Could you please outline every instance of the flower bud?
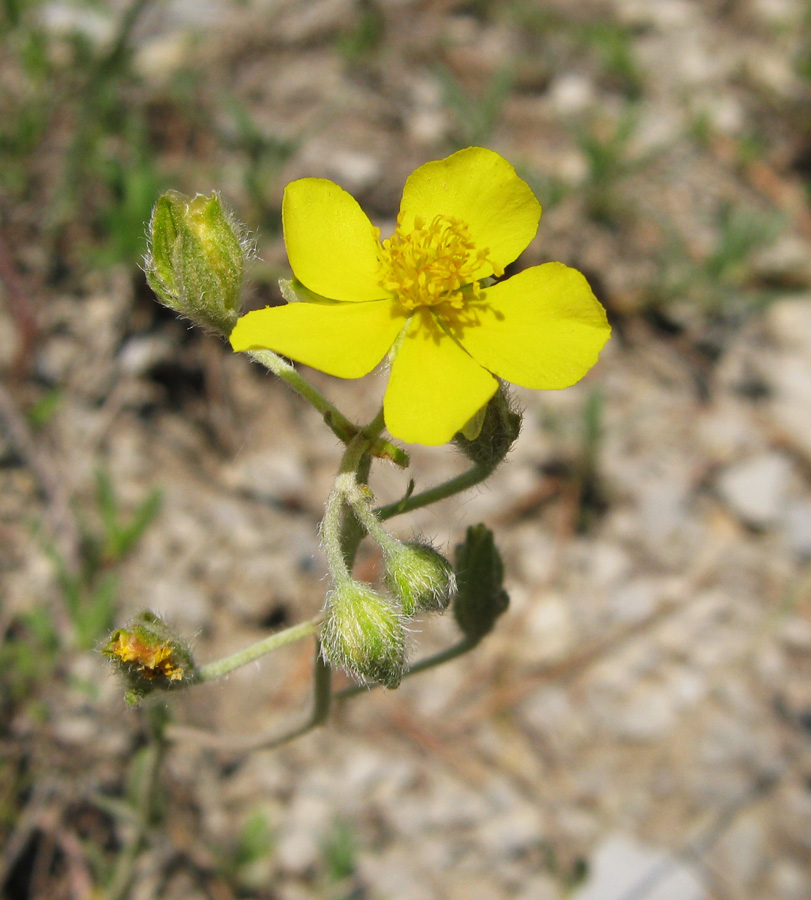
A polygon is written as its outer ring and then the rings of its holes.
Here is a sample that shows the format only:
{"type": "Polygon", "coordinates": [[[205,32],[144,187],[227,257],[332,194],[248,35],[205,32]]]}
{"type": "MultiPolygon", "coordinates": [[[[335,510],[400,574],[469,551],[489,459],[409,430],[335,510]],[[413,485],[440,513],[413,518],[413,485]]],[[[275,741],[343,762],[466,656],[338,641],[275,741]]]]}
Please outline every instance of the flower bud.
{"type": "Polygon", "coordinates": [[[149,285],[163,304],[199,325],[224,335],[229,335],[240,314],[245,259],[249,250],[241,226],[223,208],[218,194],[200,195],[190,198],[176,191],[168,191],[159,198],[153,210],[148,231],[149,248],[145,261],[145,271],[149,285]]]}
{"type": "Polygon", "coordinates": [[[409,617],[419,612],[442,611],[447,607],[456,588],[456,580],[450,563],[427,543],[416,541],[407,543],[394,542],[392,548],[384,550],[386,574],[385,579],[387,585],[400,602],[404,616],[409,617]]]}
{"type": "Polygon", "coordinates": [[[355,581],[349,581],[340,585],[328,596],[322,633],[322,644],[324,656],[331,664],[346,669],[363,682],[377,682],[393,689],[399,685],[405,665],[405,633],[400,612],[388,601],[368,586],[355,581]]]}
{"type": "Polygon", "coordinates": [[[112,633],[102,651],[119,671],[129,689],[124,698],[130,706],[137,705],[145,695],[156,690],[166,691],[189,685],[196,680],[197,671],[189,649],[167,626],[159,617],[150,612],[142,612],[125,627],[117,629],[112,633]]]}
{"type": "Polygon", "coordinates": [[[456,446],[473,462],[484,467],[493,468],[504,459],[519,435],[522,417],[514,401],[502,383],[496,393],[490,400],[453,439],[456,446]]]}
{"type": "Polygon", "coordinates": [[[510,599],[503,587],[504,566],[501,556],[495,545],[492,532],[483,524],[468,527],[464,544],[457,545],[455,552],[457,591],[453,606],[454,613],[458,626],[469,640],[478,641],[491,631],[497,618],[506,611],[510,599]]]}

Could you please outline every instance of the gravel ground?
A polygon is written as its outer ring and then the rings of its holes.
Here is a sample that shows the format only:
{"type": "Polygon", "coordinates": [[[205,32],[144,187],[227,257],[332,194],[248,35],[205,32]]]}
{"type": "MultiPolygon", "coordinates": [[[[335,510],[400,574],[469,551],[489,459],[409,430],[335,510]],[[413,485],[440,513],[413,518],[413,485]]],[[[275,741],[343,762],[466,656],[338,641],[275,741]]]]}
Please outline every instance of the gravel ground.
{"type": "MultiPolygon", "coordinates": [[[[270,303],[286,264],[277,221],[283,184],[304,174],[332,178],[351,190],[384,228],[393,220],[403,179],[417,164],[479,141],[516,163],[546,207],[540,231],[521,263],[558,259],[586,271],[615,324],[614,336],[590,376],[565,393],[517,392],[525,411],[523,432],[507,463],[482,488],[396,521],[399,535],[428,534],[449,551],[478,520],[494,528],[505,559],[511,610],[476,651],[445,666],[342,704],[327,726],[277,750],[244,750],[244,740],[293,722],[308,706],[311,646],[294,645],[216,684],[177,694],[168,704],[176,731],[161,780],[161,813],[134,871],[132,898],[374,898],[378,900],[805,900],[811,893],[811,415],[811,222],[807,190],[811,83],[798,74],[809,9],[800,0],[494,3],[214,1],[151,6],[134,31],[136,71],[156,98],[192,60],[201,106],[225,85],[273,147],[255,168],[270,221],[258,223],[252,306],[270,303]]],[[[34,523],[68,553],[76,550],[74,505],[92,519],[94,474],[103,465],[128,511],[157,485],[162,511],[117,571],[117,622],[151,607],[192,637],[199,660],[212,659],[316,613],[323,602],[325,568],[317,527],[340,453],[318,416],[267,374],[161,312],[132,268],[82,269],[56,281],[34,244],[16,241],[13,268],[35,286],[36,343],[24,369],[15,362],[24,334],[12,302],[0,310],[0,364],[4,370],[0,530],[3,546],[3,627],[43,604],[64,625],[64,598],[34,523]],[[55,385],[61,402],[31,444],[19,413],[55,385]]],[[[10,701],[2,732],[18,817],[2,816],[4,898],[94,897],[90,845],[112,854],[134,826],[97,798],[127,797],[128,763],[144,744],[143,715],[128,710],[99,653],[73,651],[38,688],[36,702],[10,701]]],[[[208,134],[189,107],[162,121],[164,173],[182,191],[219,189],[242,215],[256,201],[226,104],[213,103],[208,134]]],[[[371,482],[381,502],[401,496],[411,476],[422,489],[465,468],[452,450],[413,447],[409,473],[382,467],[371,482]]],[[[356,384],[307,373],[352,418],[373,415],[383,383],[376,375],[356,384]]],[[[84,28],[93,41],[110,39],[105,13],[61,4],[46,8],[48,28],[84,28]]],[[[453,621],[427,619],[411,640],[415,659],[454,642],[453,621]]],[[[370,578],[377,560],[363,556],[360,571],[370,578]]],[[[14,291],[6,267],[0,297],[14,291]]]]}

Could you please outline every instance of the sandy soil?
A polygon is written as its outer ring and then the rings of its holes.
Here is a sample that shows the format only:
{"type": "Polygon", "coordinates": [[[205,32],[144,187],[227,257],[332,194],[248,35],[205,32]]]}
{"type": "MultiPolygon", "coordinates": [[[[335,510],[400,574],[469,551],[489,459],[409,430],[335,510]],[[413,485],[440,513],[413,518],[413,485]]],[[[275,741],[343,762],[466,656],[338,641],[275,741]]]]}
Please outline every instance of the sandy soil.
{"type": "MultiPolygon", "coordinates": [[[[509,460],[484,487],[396,521],[398,535],[427,534],[449,553],[472,522],[494,528],[506,563],[511,609],[476,652],[406,681],[397,692],[374,691],[338,706],[327,726],[281,748],[244,750],[244,742],[295,722],[308,708],[312,645],[295,644],[215,684],[173,695],[165,704],[175,728],[159,778],[159,800],[132,872],[131,898],[306,898],[586,900],[804,900],[811,892],[811,480],[811,218],[808,205],[808,9],[800,0],[605,2],[219,2],[150,4],[132,33],[134,87],[120,102],[146,105],[161,179],[187,193],[218,189],[255,233],[259,259],[253,266],[249,305],[273,303],[286,266],[278,209],[284,183],[304,174],[332,178],[351,191],[385,230],[393,221],[403,180],[416,165],[475,142],[490,146],[517,164],[546,209],[523,266],[555,258],[584,270],[609,310],[615,333],[599,364],[581,384],[562,393],[517,392],[525,411],[523,432],[509,460]]],[[[8,900],[99,897],[138,826],[137,782],[145,757],[146,712],[129,710],[100,653],[79,647],[48,544],[75,575],[100,524],[96,472],[108,472],[124,516],[159,487],[161,510],[132,551],[98,570],[115,578],[114,625],[149,607],[190,637],[199,661],[213,659],[320,610],[326,586],[317,528],[341,449],[317,415],[265,372],[157,307],[135,265],[98,266],[80,251],[93,226],[79,217],[55,244],[44,232],[53,192],[46,173],[75,122],[69,115],[33,164],[42,168],[39,194],[3,213],[0,283],[2,609],[4,648],[0,881],[8,900]],[[36,623],[43,613],[55,626],[59,647],[45,651],[36,623]],[[57,402],[40,424],[30,410],[56,390],[57,402]]],[[[379,466],[371,484],[383,502],[460,472],[465,463],[452,449],[411,447],[410,471],[379,466]]],[[[352,418],[373,415],[384,381],[345,382],[306,373],[352,418]]],[[[108,12],[60,5],[45,16],[48,29],[83,29],[91,43],[110,39],[108,12]]],[[[426,619],[411,637],[414,660],[455,642],[452,619],[426,619]]],[[[371,552],[359,561],[360,575],[373,578],[377,561],[371,552]]]]}

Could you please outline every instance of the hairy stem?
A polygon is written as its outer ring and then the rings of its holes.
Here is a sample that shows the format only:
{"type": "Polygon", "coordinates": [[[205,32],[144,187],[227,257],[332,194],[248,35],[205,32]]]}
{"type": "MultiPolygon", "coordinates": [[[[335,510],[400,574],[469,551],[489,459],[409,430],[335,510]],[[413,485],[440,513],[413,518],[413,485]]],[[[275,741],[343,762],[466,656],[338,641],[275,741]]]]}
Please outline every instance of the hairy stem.
{"type": "MultiPolygon", "coordinates": [[[[324,417],[324,421],[343,443],[348,444],[362,431],[366,432],[376,424],[374,422],[365,429],[361,429],[347,418],[289,363],[271,350],[256,350],[249,353],[250,357],[283,380],[300,396],[307,401],[324,417]]],[[[392,461],[401,468],[407,467],[409,463],[408,454],[400,448],[378,436],[383,427],[381,418],[381,428],[377,430],[370,452],[373,456],[392,461]]]]}
{"type": "Polygon", "coordinates": [[[271,635],[230,655],[202,666],[198,671],[196,681],[201,682],[215,680],[261,657],[286,645],[316,634],[321,623],[321,615],[271,635]]]}
{"type": "MultiPolygon", "coordinates": [[[[403,674],[403,679],[443,664],[465,654],[478,645],[480,641],[464,638],[456,644],[448,648],[407,667],[403,674]]],[[[343,700],[358,695],[378,686],[376,683],[367,685],[357,685],[345,688],[333,694],[333,700],[343,700]]]]}
{"type": "Polygon", "coordinates": [[[401,500],[378,508],[374,511],[378,519],[382,521],[432,504],[468,489],[486,480],[493,471],[495,467],[474,465],[469,470],[447,481],[419,493],[406,497],[401,500]]]}

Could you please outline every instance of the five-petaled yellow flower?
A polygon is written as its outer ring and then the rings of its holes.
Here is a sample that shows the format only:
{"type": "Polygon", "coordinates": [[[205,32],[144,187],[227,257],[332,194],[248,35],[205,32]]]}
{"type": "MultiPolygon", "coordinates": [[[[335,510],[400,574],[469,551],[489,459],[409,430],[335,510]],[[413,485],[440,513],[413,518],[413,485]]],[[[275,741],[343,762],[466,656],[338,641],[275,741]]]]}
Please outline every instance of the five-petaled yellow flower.
{"type": "Polygon", "coordinates": [[[296,278],[320,299],[250,312],[239,320],[230,337],[235,351],[270,349],[337,377],[354,378],[369,374],[389,352],[391,370],[384,401],[385,426],[396,439],[435,446],[449,441],[493,396],[501,379],[533,389],[561,389],[578,382],[594,364],[610,333],[605,313],[581,273],[556,261],[537,266],[493,284],[535,237],[542,209],[532,192],[507,161],[489,149],[471,147],[420,167],[406,180],[395,232],[384,241],[354,198],[334,182],[308,177],[288,184],[283,199],[283,229],[289,261],[296,278]]]}

